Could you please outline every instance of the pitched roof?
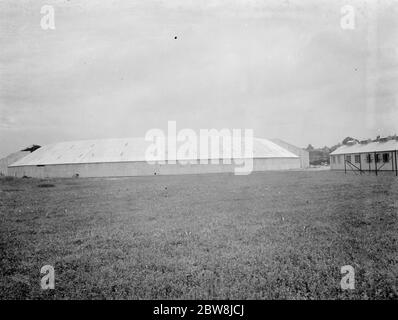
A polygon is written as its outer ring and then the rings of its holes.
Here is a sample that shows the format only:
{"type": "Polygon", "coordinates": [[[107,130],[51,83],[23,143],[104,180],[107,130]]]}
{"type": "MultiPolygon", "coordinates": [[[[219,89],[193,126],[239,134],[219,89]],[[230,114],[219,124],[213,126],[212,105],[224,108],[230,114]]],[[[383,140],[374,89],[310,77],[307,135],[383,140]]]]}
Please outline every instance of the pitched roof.
{"type": "Polygon", "coordinates": [[[365,153],[378,152],[391,151],[398,150],[398,141],[394,139],[383,141],[374,141],[366,143],[358,143],[350,145],[344,145],[340,147],[330,154],[331,155],[347,154],[354,153],[365,153]]]}
{"type": "MultiPolygon", "coordinates": [[[[90,140],[63,142],[46,145],[37,150],[11,165],[12,167],[16,166],[39,165],[64,164],[90,163],[113,162],[142,161],[146,161],[146,150],[153,143],[142,138],[126,138],[122,139],[112,139],[90,140]]],[[[253,158],[298,158],[297,156],[283,148],[268,140],[264,139],[254,138],[253,145],[253,158]]],[[[180,146],[185,142],[177,142],[177,151],[180,146]]],[[[218,158],[222,158],[222,145],[221,142],[220,155],[218,158]]],[[[186,157],[177,160],[187,160],[190,158],[186,157]]],[[[241,150],[245,150],[243,145],[241,150]]],[[[166,153],[167,151],[167,142],[166,145],[166,153]]]]}

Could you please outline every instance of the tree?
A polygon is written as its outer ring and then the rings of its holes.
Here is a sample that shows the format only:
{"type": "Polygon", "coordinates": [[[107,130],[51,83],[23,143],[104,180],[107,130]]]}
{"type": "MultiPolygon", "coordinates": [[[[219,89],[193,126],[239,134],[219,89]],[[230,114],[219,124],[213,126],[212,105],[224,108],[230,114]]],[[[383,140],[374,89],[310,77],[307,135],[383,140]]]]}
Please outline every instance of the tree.
{"type": "Polygon", "coordinates": [[[314,147],[310,144],[309,144],[306,149],[308,151],[313,151],[314,149],[314,147]]]}
{"type": "Polygon", "coordinates": [[[346,137],[342,142],[343,145],[346,145],[348,142],[353,141],[360,142],[356,139],[351,137],[346,137]]]}

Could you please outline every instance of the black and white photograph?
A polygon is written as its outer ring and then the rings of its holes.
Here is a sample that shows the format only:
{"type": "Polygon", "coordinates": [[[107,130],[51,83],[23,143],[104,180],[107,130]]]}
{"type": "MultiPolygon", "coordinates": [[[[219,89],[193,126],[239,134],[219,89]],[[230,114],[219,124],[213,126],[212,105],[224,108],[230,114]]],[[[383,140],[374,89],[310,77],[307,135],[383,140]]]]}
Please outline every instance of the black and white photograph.
{"type": "Polygon", "coordinates": [[[253,318],[247,301],[292,300],[398,300],[398,1],[377,0],[0,0],[0,300],[114,300],[151,301],[146,318],[253,318]]]}

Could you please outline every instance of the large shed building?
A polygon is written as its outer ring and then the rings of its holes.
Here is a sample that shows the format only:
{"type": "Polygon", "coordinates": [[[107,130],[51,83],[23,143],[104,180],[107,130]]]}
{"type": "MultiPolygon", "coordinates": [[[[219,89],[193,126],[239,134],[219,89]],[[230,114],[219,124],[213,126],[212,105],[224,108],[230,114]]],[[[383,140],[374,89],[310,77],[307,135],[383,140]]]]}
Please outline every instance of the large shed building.
{"type": "MultiPolygon", "coordinates": [[[[163,163],[152,164],[146,161],[146,151],[151,143],[142,138],[128,138],[122,139],[87,140],[56,143],[44,146],[12,164],[8,168],[8,174],[17,177],[25,176],[42,178],[59,177],[108,177],[156,175],[212,173],[219,172],[234,172],[237,163],[229,163],[222,158],[218,164],[210,163],[206,164],[200,163],[202,159],[191,159],[190,164],[183,164],[179,162],[175,163],[165,158],[163,163]]],[[[301,169],[300,157],[284,148],[266,139],[254,138],[253,143],[253,171],[301,169]]]]}
{"type": "Polygon", "coordinates": [[[380,139],[373,141],[353,142],[340,147],[330,154],[330,162],[332,170],[344,170],[346,171],[351,170],[361,172],[369,171],[373,172],[386,171],[394,171],[398,174],[397,158],[398,152],[398,140],[394,138],[392,139],[380,139]]]}

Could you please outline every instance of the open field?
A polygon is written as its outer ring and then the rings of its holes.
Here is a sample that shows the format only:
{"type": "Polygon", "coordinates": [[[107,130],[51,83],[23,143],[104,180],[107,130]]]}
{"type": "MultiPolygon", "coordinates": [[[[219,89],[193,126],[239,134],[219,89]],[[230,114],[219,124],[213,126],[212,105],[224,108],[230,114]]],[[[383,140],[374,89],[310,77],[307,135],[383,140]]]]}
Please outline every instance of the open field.
{"type": "Polygon", "coordinates": [[[398,299],[398,178],[390,174],[363,176],[325,171],[293,171],[289,172],[261,172],[246,176],[236,176],[229,174],[142,177],[117,179],[60,179],[47,181],[34,179],[0,179],[0,273],[0,298],[42,299],[103,299],[159,299],[200,298],[262,299],[266,298],[311,299],[325,298],[398,299]],[[40,287],[40,268],[47,264],[55,266],[55,290],[42,291],[40,287]],[[356,289],[351,291],[341,291],[340,286],[342,265],[352,265],[355,270],[356,289]]]}

